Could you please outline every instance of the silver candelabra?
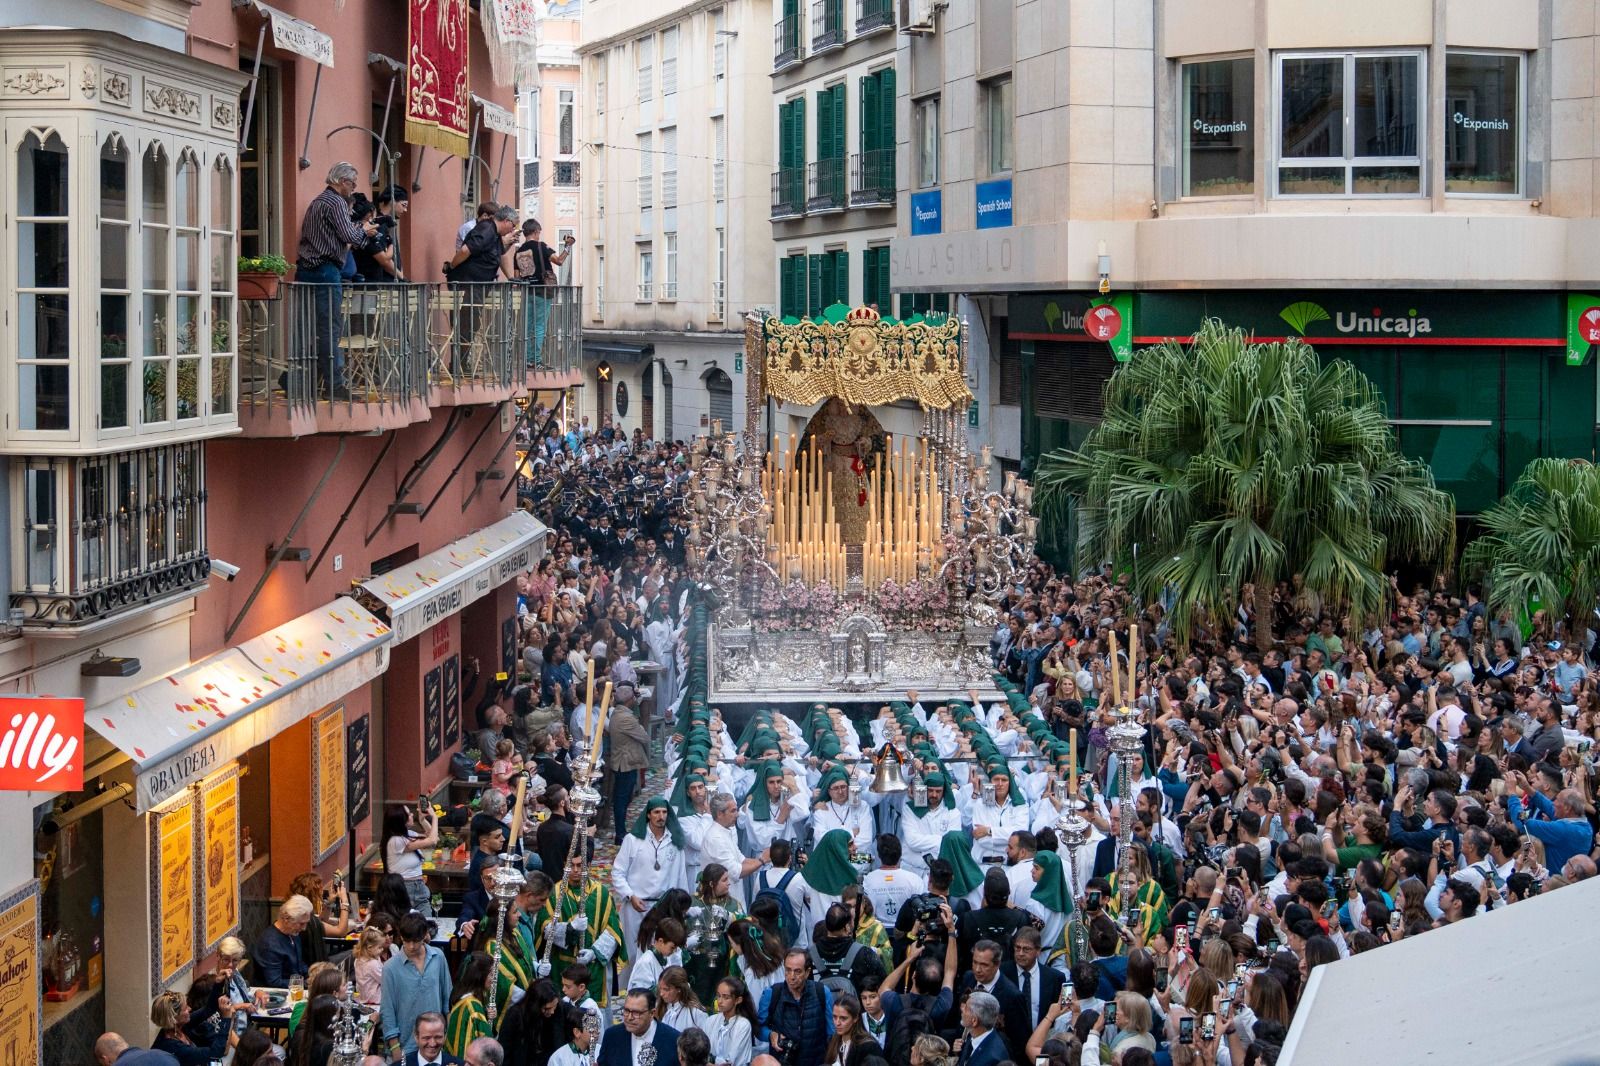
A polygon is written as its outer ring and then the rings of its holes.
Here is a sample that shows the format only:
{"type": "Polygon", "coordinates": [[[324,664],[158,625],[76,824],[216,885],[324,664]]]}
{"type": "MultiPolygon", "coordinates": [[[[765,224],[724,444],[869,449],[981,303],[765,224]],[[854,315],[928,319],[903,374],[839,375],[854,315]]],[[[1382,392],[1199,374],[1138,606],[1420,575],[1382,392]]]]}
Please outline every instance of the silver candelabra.
{"type": "Polygon", "coordinates": [[[355,1010],[355,985],[350,984],[338,1005],[338,1011],[333,1028],[333,1044],[331,1056],[329,1060],[330,1066],[359,1066],[364,1057],[364,1051],[361,1027],[355,1010]]]}
{"type": "Polygon", "coordinates": [[[1107,731],[1108,747],[1118,758],[1118,863],[1122,921],[1125,925],[1130,923],[1131,903],[1135,887],[1131,882],[1131,850],[1134,810],[1132,791],[1131,764],[1132,757],[1142,753],[1146,729],[1138,722],[1139,714],[1136,708],[1124,706],[1113,710],[1114,724],[1107,731]]]}
{"type": "Polygon", "coordinates": [[[1061,814],[1054,826],[1060,844],[1066,849],[1070,874],[1069,891],[1072,898],[1075,921],[1069,921],[1066,934],[1069,939],[1069,958],[1072,962],[1088,958],[1087,923],[1081,919],[1082,899],[1079,890],[1079,848],[1089,841],[1093,827],[1083,813],[1087,808],[1087,803],[1079,795],[1068,795],[1061,814]]]}
{"type": "Polygon", "coordinates": [[[525,883],[525,876],[511,864],[503,863],[494,869],[492,894],[498,904],[497,927],[491,946],[493,969],[491,976],[491,989],[486,1006],[487,1018],[493,1028],[497,1015],[497,995],[493,994],[497,986],[503,948],[502,943],[506,925],[507,913],[525,883]]]}

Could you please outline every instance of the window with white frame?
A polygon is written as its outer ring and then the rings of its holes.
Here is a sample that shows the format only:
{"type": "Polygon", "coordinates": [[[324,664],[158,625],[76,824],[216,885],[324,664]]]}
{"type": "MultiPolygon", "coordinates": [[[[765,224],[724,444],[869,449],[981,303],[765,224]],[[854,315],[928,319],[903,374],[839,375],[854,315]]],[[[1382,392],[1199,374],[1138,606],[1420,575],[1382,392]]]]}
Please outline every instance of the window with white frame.
{"type": "Polygon", "coordinates": [[[713,145],[712,180],[713,199],[719,201],[726,198],[727,140],[726,117],[718,115],[712,119],[713,145]]]}
{"type": "Polygon", "coordinates": [[[608,150],[603,148],[594,156],[593,171],[594,181],[596,192],[596,214],[599,219],[604,219],[606,214],[606,189],[608,150]]]}
{"type": "MultiPolygon", "coordinates": [[[[113,132],[106,137],[100,152],[100,241],[98,262],[100,274],[99,352],[100,360],[100,423],[102,429],[130,427],[131,353],[128,346],[130,334],[130,237],[133,221],[130,216],[130,148],[121,136],[113,132]]],[[[230,259],[226,268],[231,271],[233,264],[230,259]]]]}
{"type": "Polygon", "coordinates": [[[719,8],[712,12],[712,73],[714,79],[722,79],[726,77],[727,61],[727,39],[722,33],[726,28],[726,18],[725,9],[719,8]]]}
{"type": "Polygon", "coordinates": [[[637,141],[639,168],[637,184],[638,196],[638,205],[641,211],[649,210],[653,205],[653,134],[646,133],[638,136],[637,141]]]}
{"type": "Polygon", "coordinates": [[[653,99],[653,85],[654,71],[653,67],[654,41],[653,36],[647,36],[636,40],[637,79],[638,99],[641,104],[653,99]]]}
{"type": "Polygon", "coordinates": [[[727,310],[727,251],[726,228],[718,227],[715,232],[715,251],[712,313],[713,319],[720,320],[725,318],[727,310]]]}
{"type": "Polygon", "coordinates": [[[933,188],[939,184],[940,149],[940,97],[934,96],[913,101],[913,126],[915,161],[915,171],[918,189],[933,188]]]}
{"type": "Polygon", "coordinates": [[[677,175],[678,167],[677,144],[677,127],[667,127],[660,130],[661,142],[661,178],[662,204],[663,208],[672,208],[677,206],[677,175]]]}
{"type": "Polygon", "coordinates": [[[539,113],[540,97],[538,89],[529,89],[519,94],[517,104],[518,134],[518,159],[524,162],[536,161],[540,158],[539,143],[539,113]]]}
{"type": "Polygon", "coordinates": [[[1182,67],[1179,116],[1180,170],[1180,196],[1191,197],[1250,195],[1254,189],[1255,142],[1254,93],[1254,63],[1251,57],[1234,57],[1185,62],[1182,67]]]}
{"type": "Polygon", "coordinates": [[[558,93],[558,153],[567,156],[574,154],[575,148],[576,92],[571,89],[560,89],[558,93]]]}
{"type": "Polygon", "coordinates": [[[677,299],[678,275],[678,236],[676,232],[669,232],[664,235],[664,274],[661,295],[662,300],[673,300],[677,299]]]}
{"type": "Polygon", "coordinates": [[[597,246],[594,253],[595,267],[594,283],[595,299],[594,317],[598,319],[603,319],[605,314],[606,287],[606,258],[604,252],[597,246]]]}
{"type": "Polygon", "coordinates": [[[1523,82],[1523,57],[1517,54],[1451,51],[1446,59],[1444,116],[1445,192],[1450,195],[1521,196],[1522,189],[1525,92],[1523,82]]]}
{"type": "Polygon", "coordinates": [[[53,129],[29,130],[22,138],[17,159],[17,274],[13,277],[19,308],[17,337],[18,397],[21,430],[70,430],[73,404],[71,349],[71,274],[70,236],[71,172],[66,138],[53,129]]]}
{"type": "Polygon", "coordinates": [[[679,39],[679,27],[673,26],[663,30],[661,34],[661,90],[664,98],[676,94],[678,88],[677,69],[676,71],[679,39]]]}
{"type": "MultiPolygon", "coordinates": [[[[571,285],[573,263],[571,255],[558,268],[558,283],[562,285],[571,285]]],[[[572,227],[557,227],[557,249],[563,249],[568,247],[567,242],[569,238],[575,239],[576,233],[572,227]]]]}
{"type": "Polygon", "coordinates": [[[637,251],[637,300],[643,302],[653,300],[654,276],[653,245],[647,242],[639,245],[637,251]]]}
{"type": "Polygon", "coordinates": [[[1418,196],[1422,194],[1422,118],[1423,56],[1419,50],[1385,52],[1282,54],[1276,60],[1277,155],[1275,170],[1275,193],[1280,196],[1418,196]]]}

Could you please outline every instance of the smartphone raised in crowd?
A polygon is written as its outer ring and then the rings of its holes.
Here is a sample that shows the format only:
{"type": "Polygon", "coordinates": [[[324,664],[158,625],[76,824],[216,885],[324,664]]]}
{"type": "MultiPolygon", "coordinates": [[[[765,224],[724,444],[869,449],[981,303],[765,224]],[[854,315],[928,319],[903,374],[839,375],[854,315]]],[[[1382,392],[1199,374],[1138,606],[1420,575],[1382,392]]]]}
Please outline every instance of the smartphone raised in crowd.
{"type": "Polygon", "coordinates": [[[1209,1040],[1214,1039],[1216,1035],[1217,1015],[1211,1012],[1207,1012],[1202,1017],[1200,1030],[1202,1039],[1209,1040]]]}
{"type": "Polygon", "coordinates": [[[1116,1025],[1116,1005],[1114,1001],[1107,1001],[1104,1006],[1104,1013],[1105,1025],[1108,1027],[1116,1025]]]}
{"type": "Polygon", "coordinates": [[[1194,1033],[1195,1021],[1192,1016],[1186,1016],[1179,1019],[1179,1043],[1185,1045],[1192,1045],[1194,1041],[1194,1033]]]}

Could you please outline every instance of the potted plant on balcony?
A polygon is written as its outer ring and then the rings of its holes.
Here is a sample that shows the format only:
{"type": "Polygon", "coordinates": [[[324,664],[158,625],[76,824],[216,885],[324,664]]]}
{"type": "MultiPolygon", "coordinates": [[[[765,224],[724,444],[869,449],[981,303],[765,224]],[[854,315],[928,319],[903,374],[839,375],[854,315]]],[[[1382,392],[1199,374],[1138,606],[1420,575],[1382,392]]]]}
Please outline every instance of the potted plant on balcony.
{"type": "Polygon", "coordinates": [[[243,300],[273,300],[277,298],[282,277],[288,272],[289,264],[283,257],[275,254],[258,256],[240,256],[237,263],[237,279],[238,297],[243,300]]]}

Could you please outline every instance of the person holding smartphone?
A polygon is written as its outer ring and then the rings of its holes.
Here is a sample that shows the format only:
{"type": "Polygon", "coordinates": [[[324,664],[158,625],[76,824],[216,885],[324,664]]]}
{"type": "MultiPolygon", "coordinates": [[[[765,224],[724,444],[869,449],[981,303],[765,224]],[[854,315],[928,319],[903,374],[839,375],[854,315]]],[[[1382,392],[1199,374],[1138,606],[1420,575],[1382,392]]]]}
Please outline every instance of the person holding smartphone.
{"type": "Polygon", "coordinates": [[[431,897],[424,877],[422,852],[438,843],[438,821],[432,810],[421,802],[414,811],[404,806],[389,806],[385,812],[381,845],[385,873],[395,873],[402,877],[413,909],[425,917],[432,917],[431,897]]]}

